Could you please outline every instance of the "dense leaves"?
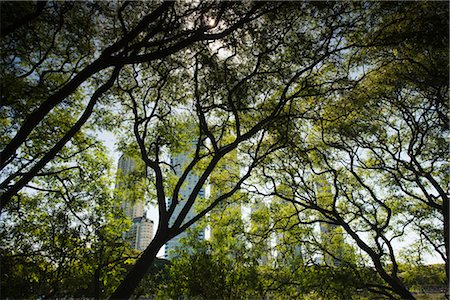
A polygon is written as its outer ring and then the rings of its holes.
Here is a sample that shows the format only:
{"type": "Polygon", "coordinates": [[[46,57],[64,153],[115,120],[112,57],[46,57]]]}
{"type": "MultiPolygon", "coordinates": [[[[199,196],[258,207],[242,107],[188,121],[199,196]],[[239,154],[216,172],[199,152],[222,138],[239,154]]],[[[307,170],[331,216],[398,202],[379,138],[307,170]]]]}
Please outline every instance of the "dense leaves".
{"type": "Polygon", "coordinates": [[[63,171],[59,170],[38,179],[31,188],[34,192],[21,196],[18,206],[3,216],[1,233],[2,239],[2,295],[16,298],[39,297],[58,297],[69,295],[76,297],[86,296],[101,297],[110,293],[124,271],[126,261],[131,262],[136,255],[122,239],[122,233],[131,225],[124,217],[116,198],[111,197],[111,184],[108,169],[108,160],[104,154],[105,148],[92,146],[74,159],[61,158],[61,160],[74,165],[63,171]]]}
{"type": "Polygon", "coordinates": [[[2,291],[8,297],[100,297],[125,298],[149,292],[139,281],[154,278],[150,291],[162,285],[161,296],[172,297],[187,296],[208,298],[293,297],[349,298],[378,296],[412,298],[414,282],[403,263],[420,265],[425,254],[441,258],[448,271],[449,237],[448,144],[448,3],[442,2],[241,2],[121,2],[1,2],[1,46],[0,171],[2,259],[2,291]],[[159,222],[153,241],[139,256],[120,238],[131,223],[123,217],[120,201],[141,198],[158,207],[159,222]],[[158,249],[197,222],[197,229],[211,226],[211,241],[187,241],[178,258],[161,273],[154,270],[158,249]],[[97,136],[106,131],[116,135],[118,150],[135,160],[137,167],[133,174],[117,174],[116,191],[110,161],[97,136]],[[408,250],[398,246],[410,240],[408,250]]]}

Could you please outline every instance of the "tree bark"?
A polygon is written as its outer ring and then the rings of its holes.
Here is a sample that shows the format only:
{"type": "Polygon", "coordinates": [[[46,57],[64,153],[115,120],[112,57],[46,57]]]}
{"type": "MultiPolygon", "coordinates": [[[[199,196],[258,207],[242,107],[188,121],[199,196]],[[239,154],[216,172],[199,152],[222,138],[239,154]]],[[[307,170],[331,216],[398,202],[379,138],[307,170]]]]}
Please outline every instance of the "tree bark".
{"type": "Polygon", "coordinates": [[[152,263],[155,259],[160,248],[170,239],[167,233],[159,233],[157,232],[154,238],[130,271],[128,273],[125,278],[121,283],[116,289],[110,297],[110,299],[129,299],[134,291],[136,289],[140,282],[147,272],[152,263]]]}
{"type": "Polygon", "coordinates": [[[446,254],[445,261],[445,268],[447,284],[447,288],[446,292],[447,298],[448,300],[449,288],[448,290],[449,278],[449,233],[450,235],[449,228],[449,201],[447,197],[443,199],[443,206],[444,230],[444,234],[445,254],[446,254]]]}

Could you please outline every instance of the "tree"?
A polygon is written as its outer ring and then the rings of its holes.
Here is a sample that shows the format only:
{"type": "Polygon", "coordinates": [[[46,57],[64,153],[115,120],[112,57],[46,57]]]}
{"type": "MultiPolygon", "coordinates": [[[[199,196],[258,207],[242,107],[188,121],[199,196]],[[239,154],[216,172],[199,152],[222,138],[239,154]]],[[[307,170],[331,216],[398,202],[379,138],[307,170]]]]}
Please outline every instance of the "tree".
{"type": "Polygon", "coordinates": [[[203,299],[244,299],[250,297],[261,297],[261,291],[257,288],[262,284],[259,280],[258,265],[256,261],[249,259],[248,252],[249,249],[245,249],[244,245],[239,243],[231,244],[231,241],[222,240],[218,242],[209,243],[208,241],[196,242],[190,241],[186,243],[188,249],[190,249],[190,253],[181,249],[177,256],[167,270],[167,280],[162,285],[157,287],[156,290],[161,298],[184,296],[203,299]],[[220,247],[220,242],[224,242],[223,247],[220,247]],[[229,249],[229,252],[222,250],[229,249]]]}
{"type": "MultiPolygon", "coordinates": [[[[237,31],[239,39],[232,36],[218,45],[210,42],[200,43],[180,56],[176,56],[155,66],[144,64],[125,68],[124,77],[119,78],[118,88],[123,94],[125,113],[132,122],[128,128],[132,129],[136,142],[153,182],[159,211],[159,224],[154,239],[111,298],[127,298],[144,275],[147,268],[162,245],[187,229],[224,200],[234,194],[251,174],[252,170],[268,155],[283,146],[283,140],[269,137],[266,129],[276,122],[286,120],[291,106],[318,92],[313,89],[314,79],[329,72],[341,53],[353,46],[346,43],[344,37],[362,17],[357,10],[349,12],[341,5],[318,6],[305,4],[301,11],[288,7],[267,15],[237,31]],[[188,213],[198,200],[198,194],[220,162],[226,160],[234,149],[238,151],[244,172],[238,178],[230,178],[229,188],[216,198],[211,200],[210,204],[190,219],[185,219],[188,213]],[[190,160],[181,167],[181,176],[175,176],[173,170],[175,166],[168,161],[167,153],[182,152],[193,148],[189,153],[190,160]],[[190,193],[183,197],[180,191],[188,176],[197,173],[198,180],[190,193]],[[335,19],[336,14],[347,13],[349,18],[335,19]],[[179,214],[174,215],[178,204],[182,207],[179,214]],[[277,30],[269,31],[271,24],[276,24],[277,30]],[[229,141],[227,134],[231,132],[235,138],[229,141]],[[172,216],[176,216],[174,224],[168,223],[172,216]],[[320,22],[311,21],[314,13],[320,22]],[[280,21],[279,14],[286,16],[280,21]],[[291,39],[295,42],[284,42],[291,39]],[[170,198],[169,205],[165,201],[170,198]]],[[[324,90],[330,89],[335,80],[324,85],[324,90]]]]}
{"type": "Polygon", "coordinates": [[[314,248],[321,245],[313,240],[313,236],[304,226],[298,230],[288,229],[282,226],[296,225],[295,219],[292,215],[293,206],[285,202],[280,202],[272,207],[264,206],[252,209],[250,220],[251,225],[246,230],[242,227],[244,219],[241,212],[237,212],[237,202],[211,211],[207,219],[202,219],[194,230],[189,230],[188,236],[183,238],[183,246],[178,248],[171,263],[154,278],[163,279],[154,286],[152,278],[142,280],[142,286],[153,285],[146,295],[162,299],[184,297],[199,299],[245,299],[249,297],[279,299],[291,298],[306,299],[321,297],[328,299],[347,299],[372,295],[363,290],[365,283],[379,283],[380,279],[372,269],[352,266],[346,256],[342,254],[340,266],[328,265],[319,265],[314,262],[314,248]],[[198,240],[199,231],[213,225],[217,229],[210,239],[198,240]],[[275,234],[279,235],[275,242],[272,238],[275,234]],[[266,222],[272,217],[277,219],[272,222],[266,222]],[[272,208],[277,214],[271,213],[272,208]]]}
{"type": "MultiPolygon", "coordinates": [[[[375,45],[359,53],[348,53],[349,65],[360,68],[349,73],[349,79],[356,79],[352,88],[331,93],[325,97],[317,97],[311,100],[318,109],[305,112],[305,106],[298,106],[297,120],[290,124],[290,146],[287,150],[276,154],[276,159],[262,165],[262,177],[272,182],[273,194],[293,203],[302,212],[313,211],[308,218],[299,222],[325,222],[340,226],[370,258],[377,271],[390,287],[383,287],[388,293],[393,292],[404,298],[414,298],[400,277],[398,259],[393,241],[404,236],[406,231],[415,227],[424,241],[448,264],[447,252],[448,248],[448,197],[446,172],[448,151],[444,142],[449,130],[442,116],[447,104],[443,101],[448,95],[448,57],[444,53],[448,47],[448,35],[444,32],[449,20],[443,15],[430,21],[436,7],[423,4],[407,4],[394,7],[388,4],[380,7],[372,6],[376,10],[380,9],[386,17],[366,34],[354,37],[360,40],[371,40],[366,44],[375,45]],[[327,176],[333,191],[332,203],[322,203],[314,184],[321,181],[321,176],[327,176]],[[425,28],[431,27],[436,30],[437,41],[431,41],[425,37],[425,28]],[[364,232],[371,233],[367,238],[364,232]]],[[[277,127],[276,134],[281,134],[277,127]]]]}
{"type": "Polygon", "coordinates": [[[31,10],[32,4],[17,5],[2,1],[2,28],[4,28],[2,43],[2,102],[5,106],[2,115],[3,131],[2,152],[0,156],[0,167],[6,175],[0,186],[2,191],[1,206],[2,211],[13,197],[38,174],[61,150],[93,115],[95,108],[101,105],[109,106],[114,104],[108,91],[114,84],[121,70],[125,65],[154,62],[174,54],[200,41],[221,39],[271,8],[261,4],[247,6],[230,3],[213,3],[185,4],[173,2],[76,3],[63,3],[51,2],[46,5],[37,4],[35,14],[27,22],[27,11],[31,10]],[[29,153],[30,145],[42,134],[53,137],[35,153],[29,153]],[[68,123],[48,124],[62,110],[73,116],[79,115],[78,119],[71,119],[68,123]],[[13,21],[12,16],[21,16],[13,21]],[[86,105],[83,100],[90,98],[86,105]]]}
{"type": "MultiPolygon", "coordinates": [[[[313,210],[299,209],[298,205],[273,197],[268,206],[259,210],[255,210],[252,219],[256,226],[260,221],[264,221],[248,233],[248,240],[251,245],[251,250],[256,249],[255,254],[265,258],[260,270],[263,290],[265,295],[276,299],[291,298],[307,299],[321,297],[327,299],[346,299],[379,296],[380,292],[372,287],[382,285],[382,280],[375,271],[364,264],[364,258],[355,251],[355,247],[343,240],[343,234],[339,232],[340,228],[328,231],[325,235],[317,225],[325,222],[316,221],[313,210]]],[[[258,194],[257,198],[262,196],[268,200],[260,191],[253,191],[252,194],[258,194]]]]}
{"type": "Polygon", "coordinates": [[[19,204],[15,209],[9,210],[7,218],[2,219],[1,234],[2,274],[1,278],[2,296],[15,298],[34,297],[58,297],[67,296],[78,297],[87,296],[99,299],[110,293],[110,289],[120,280],[126,263],[130,264],[137,256],[122,239],[122,233],[131,225],[124,217],[116,200],[112,197],[110,177],[108,168],[109,162],[104,154],[105,148],[98,146],[92,146],[78,154],[66,149],[60,153],[54,172],[47,174],[30,186],[36,192],[22,195],[19,204]],[[74,166],[60,170],[62,162],[74,166]]]}
{"type": "MultiPolygon", "coordinates": [[[[29,2],[17,6],[11,3],[2,2],[2,107],[2,135],[0,165],[3,173],[0,185],[2,211],[8,210],[4,218],[10,217],[9,212],[16,210],[20,205],[20,198],[27,193],[18,193],[26,187],[32,186],[51,173],[64,172],[64,162],[58,167],[58,158],[66,149],[83,151],[87,145],[85,139],[76,139],[83,126],[95,130],[116,126],[109,114],[102,117],[102,113],[109,112],[104,108],[116,103],[108,91],[115,84],[122,68],[126,65],[159,61],[200,41],[222,39],[240,27],[272,9],[272,5],[259,4],[251,5],[242,5],[230,3],[193,3],[157,2],[89,3],[38,3],[35,7],[29,2]]],[[[52,199],[46,196],[42,201],[52,199]]]]}
{"type": "MultiPolygon", "coordinates": [[[[435,14],[435,6],[448,14],[448,5],[421,3],[394,5],[381,3],[289,3],[175,2],[154,2],[24,3],[17,6],[2,1],[2,129],[0,167],[3,172],[0,185],[2,217],[6,220],[20,211],[21,199],[34,199],[30,213],[39,211],[39,205],[62,203],[59,195],[34,193],[29,189],[65,190],[69,179],[59,180],[57,174],[73,171],[91,161],[84,154],[97,141],[86,133],[107,129],[122,133],[120,149],[133,153],[138,149],[147,182],[159,211],[159,222],[155,238],[113,293],[111,298],[129,298],[153,262],[160,247],[187,229],[223,203],[237,200],[241,189],[253,187],[262,196],[270,185],[275,196],[290,201],[298,208],[312,213],[306,222],[325,222],[342,227],[336,232],[344,231],[369,255],[379,274],[388,284],[380,292],[387,294],[393,291],[403,297],[412,297],[402,282],[391,241],[414,223],[428,243],[448,261],[448,238],[440,240],[435,222],[443,222],[444,232],[448,232],[448,194],[445,189],[443,137],[448,123],[445,117],[448,71],[438,66],[447,66],[445,37],[446,14],[435,14]],[[319,203],[314,181],[324,174],[332,187],[332,202],[319,203]],[[205,200],[199,193],[209,181],[224,182],[225,175],[229,177],[212,199],[205,200]],[[238,160],[240,173],[219,171],[227,162],[238,160]],[[358,237],[358,229],[374,232],[373,245],[358,237]],[[185,163],[178,165],[170,161],[170,155],[187,154],[185,163]],[[188,178],[195,178],[195,186],[186,194],[181,192],[188,178]],[[381,110],[395,115],[378,117],[373,113],[381,110]],[[192,220],[186,217],[196,205],[198,210],[192,220]],[[435,38],[427,38],[424,33],[430,30],[437,33],[435,38]],[[403,148],[404,136],[409,138],[411,147],[403,148]],[[413,205],[404,205],[400,197],[413,205]],[[437,146],[431,151],[425,145],[437,146]]],[[[99,183],[88,180],[79,186],[87,195],[78,190],[74,208],[84,211],[99,183]]],[[[73,223],[63,218],[55,223],[61,225],[64,239],[73,223]]],[[[99,247],[99,258],[108,251],[99,247]]],[[[87,168],[89,174],[96,175],[96,170],[87,168]]],[[[332,256],[337,253],[321,247],[332,256]]]]}
{"type": "Polygon", "coordinates": [[[414,264],[406,264],[401,267],[403,271],[401,275],[407,285],[411,287],[411,291],[412,290],[419,293],[428,292],[441,292],[445,289],[446,281],[446,277],[444,267],[446,267],[442,264],[426,265],[426,266],[414,264]]]}

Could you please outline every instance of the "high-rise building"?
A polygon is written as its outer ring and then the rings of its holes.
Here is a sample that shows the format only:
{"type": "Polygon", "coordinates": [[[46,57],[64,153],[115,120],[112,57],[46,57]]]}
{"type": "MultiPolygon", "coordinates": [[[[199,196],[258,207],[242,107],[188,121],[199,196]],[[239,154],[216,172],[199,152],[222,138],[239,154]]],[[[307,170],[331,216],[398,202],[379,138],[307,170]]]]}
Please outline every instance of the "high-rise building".
{"type": "MultiPolygon", "coordinates": [[[[324,246],[324,250],[322,262],[327,265],[331,265],[338,266],[341,264],[344,241],[342,230],[339,226],[321,221],[320,225],[321,241],[324,246]]],[[[325,175],[321,175],[315,183],[316,187],[317,203],[322,207],[327,209],[331,209],[334,201],[331,185],[325,175]]]]}
{"type": "Polygon", "coordinates": [[[144,251],[150,243],[152,241],[154,228],[154,221],[150,220],[145,217],[137,217],[133,219],[133,223],[131,228],[128,234],[128,238],[131,244],[132,248],[136,249],[140,251],[144,251]]]}
{"type": "MultiPolygon", "coordinates": [[[[235,226],[242,223],[242,216],[241,205],[244,195],[239,190],[226,199],[222,200],[210,214],[209,219],[210,219],[211,239],[228,240],[234,232],[229,230],[227,224],[233,223],[235,226]]],[[[211,174],[210,179],[210,193],[208,202],[211,203],[224,194],[232,190],[240,179],[240,169],[238,159],[237,150],[233,150],[224,157],[217,165],[215,169],[211,174]]],[[[234,137],[231,135],[224,137],[230,139],[234,137]]],[[[227,142],[231,142],[229,139],[227,142]]]]}
{"type": "MultiPolygon", "coordinates": [[[[186,203],[200,177],[192,172],[190,172],[179,192],[179,198],[178,203],[169,221],[169,226],[172,226],[186,203]]],[[[174,169],[177,176],[181,177],[183,172],[190,161],[190,156],[193,152],[196,146],[196,142],[195,140],[191,142],[191,150],[184,153],[175,155],[171,159],[171,164],[174,169]]],[[[187,232],[185,231],[172,239],[165,244],[165,258],[170,259],[174,258],[174,250],[179,247],[181,247],[181,239],[187,235],[187,232]]],[[[192,206],[186,216],[184,220],[183,224],[192,219],[196,215],[194,206],[192,206]]],[[[198,197],[205,198],[205,191],[202,187],[198,193],[198,197]]],[[[200,230],[198,238],[202,240],[205,234],[204,230],[200,230]]],[[[168,199],[167,204],[169,208],[171,204],[171,199],[168,199]]],[[[197,224],[193,224],[190,228],[195,228],[197,224]]]]}
{"type": "Polygon", "coordinates": [[[261,265],[268,265],[272,258],[272,236],[268,233],[270,230],[272,220],[271,220],[269,212],[269,208],[263,201],[253,203],[251,208],[250,225],[250,233],[254,238],[253,248],[254,247],[260,250],[261,255],[258,259],[258,263],[261,265]]]}
{"type": "Polygon", "coordinates": [[[275,247],[276,251],[275,258],[275,264],[279,266],[289,266],[293,270],[297,269],[299,266],[304,264],[302,246],[298,241],[297,236],[293,236],[289,231],[284,231],[277,234],[275,238],[275,247]]]}
{"type": "Polygon", "coordinates": [[[146,212],[144,208],[144,193],[135,182],[139,181],[139,175],[136,175],[136,163],[132,158],[122,155],[119,160],[118,167],[118,173],[116,187],[117,193],[122,199],[122,207],[126,216],[132,220],[132,225],[129,231],[124,234],[124,239],[130,242],[132,248],[142,251],[145,250],[150,243],[153,237],[154,226],[154,222],[146,218],[146,212]]]}
{"type": "Polygon", "coordinates": [[[122,199],[122,207],[126,215],[131,219],[140,217],[144,215],[144,204],[143,193],[139,191],[136,183],[137,179],[135,174],[136,168],[136,162],[131,158],[123,155],[119,158],[118,167],[118,173],[116,187],[117,192],[122,199]]]}

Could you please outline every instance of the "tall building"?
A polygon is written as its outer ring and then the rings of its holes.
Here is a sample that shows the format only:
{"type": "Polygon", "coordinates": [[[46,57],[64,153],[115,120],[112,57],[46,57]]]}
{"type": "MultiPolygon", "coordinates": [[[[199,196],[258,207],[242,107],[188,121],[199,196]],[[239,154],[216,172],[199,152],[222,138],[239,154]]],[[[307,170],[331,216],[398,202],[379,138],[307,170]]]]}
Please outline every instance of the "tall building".
{"type": "MultiPolygon", "coordinates": [[[[344,241],[342,230],[338,225],[330,224],[325,222],[321,222],[320,225],[321,241],[324,246],[324,249],[326,249],[323,254],[323,258],[322,262],[327,265],[331,265],[338,266],[341,264],[344,241]]],[[[316,187],[317,203],[322,207],[327,209],[331,209],[334,201],[331,185],[325,175],[321,175],[315,183],[316,187]]]]}
{"type": "Polygon", "coordinates": [[[131,244],[132,248],[136,249],[140,251],[144,251],[153,239],[154,223],[153,221],[146,218],[147,217],[137,217],[133,219],[133,223],[127,237],[131,244]]]}
{"type": "MultiPolygon", "coordinates": [[[[169,221],[169,226],[172,226],[180,213],[200,177],[192,172],[190,172],[179,192],[179,201],[169,221]]],[[[196,146],[196,139],[190,143],[190,150],[184,153],[175,155],[171,158],[171,164],[174,169],[177,176],[181,177],[184,170],[191,159],[190,157],[196,146]]],[[[174,250],[179,247],[181,247],[181,239],[187,235],[187,232],[185,231],[172,239],[165,244],[165,258],[170,259],[174,258],[174,250]]],[[[196,215],[194,206],[192,206],[185,218],[183,224],[192,219],[196,215]]],[[[205,198],[205,191],[202,187],[197,196],[200,197],[205,198]]],[[[203,240],[205,236],[204,230],[200,230],[198,238],[203,240]]],[[[171,199],[168,199],[168,208],[171,204],[171,199]]],[[[195,228],[197,224],[193,224],[190,228],[195,228]]]]}
{"type": "Polygon", "coordinates": [[[122,155],[119,160],[118,165],[118,173],[116,187],[117,194],[122,198],[122,207],[126,216],[132,220],[132,225],[129,231],[124,234],[124,239],[130,242],[132,248],[142,251],[145,250],[150,243],[153,237],[154,226],[154,222],[146,218],[146,212],[144,208],[144,193],[137,183],[139,180],[139,174],[136,174],[136,163],[132,158],[122,155]]]}
{"type": "MultiPolygon", "coordinates": [[[[222,240],[228,240],[234,233],[227,228],[227,224],[233,223],[235,226],[242,223],[242,217],[241,204],[244,196],[242,192],[238,191],[234,193],[234,194],[220,202],[210,214],[211,240],[217,239],[222,240]]],[[[229,192],[237,183],[240,179],[240,169],[238,159],[237,150],[233,150],[224,157],[217,165],[215,169],[211,174],[210,179],[210,193],[208,202],[212,202],[225,193],[229,192]]],[[[235,138],[230,135],[224,138],[235,138]]]]}
{"type": "Polygon", "coordinates": [[[270,233],[270,229],[272,220],[271,220],[269,212],[269,207],[265,203],[261,201],[262,202],[256,202],[251,206],[250,225],[250,234],[253,235],[254,242],[252,246],[258,249],[262,254],[258,259],[259,265],[268,265],[272,258],[272,237],[270,233]]]}
{"type": "Polygon", "coordinates": [[[299,266],[304,264],[302,245],[297,241],[302,237],[293,236],[289,231],[285,231],[277,234],[275,240],[276,247],[275,260],[275,264],[279,266],[289,266],[293,270],[297,269],[299,266]]]}
{"type": "Polygon", "coordinates": [[[123,155],[119,158],[118,167],[118,173],[116,186],[116,190],[122,199],[122,203],[121,205],[125,213],[129,218],[133,220],[135,218],[140,217],[144,215],[144,197],[143,192],[139,190],[136,183],[137,179],[136,164],[132,158],[123,155]]]}

